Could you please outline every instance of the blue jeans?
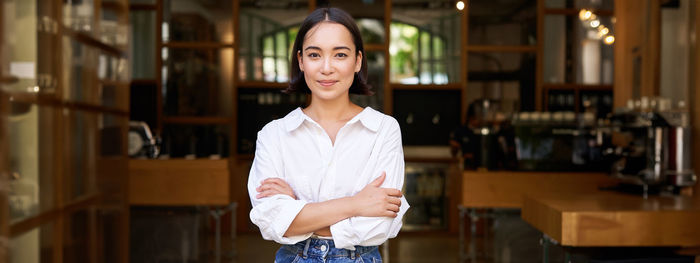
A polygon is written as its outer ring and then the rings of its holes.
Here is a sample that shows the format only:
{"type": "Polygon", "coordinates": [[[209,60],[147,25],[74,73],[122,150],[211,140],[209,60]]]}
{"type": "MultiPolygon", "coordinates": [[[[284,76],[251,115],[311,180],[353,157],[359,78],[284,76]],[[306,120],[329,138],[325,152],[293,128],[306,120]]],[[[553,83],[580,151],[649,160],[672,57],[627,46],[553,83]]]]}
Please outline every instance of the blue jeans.
{"type": "Polygon", "coordinates": [[[311,238],[293,245],[284,245],[276,252],[275,263],[314,263],[318,262],[331,263],[382,263],[381,257],[377,246],[355,246],[355,251],[336,248],[332,240],[311,238]]]}

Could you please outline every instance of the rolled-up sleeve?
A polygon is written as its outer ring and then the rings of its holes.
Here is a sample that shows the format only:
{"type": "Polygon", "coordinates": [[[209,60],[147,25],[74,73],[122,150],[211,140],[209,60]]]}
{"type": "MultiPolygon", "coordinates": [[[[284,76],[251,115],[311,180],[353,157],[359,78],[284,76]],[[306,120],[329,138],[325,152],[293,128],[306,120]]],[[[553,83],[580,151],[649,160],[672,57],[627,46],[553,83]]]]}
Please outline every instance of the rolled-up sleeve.
{"type": "MultiPolygon", "coordinates": [[[[333,237],[335,246],[339,248],[354,250],[354,246],[375,246],[383,243],[390,238],[396,237],[402,226],[402,220],[403,216],[410,207],[405,197],[402,197],[400,209],[395,218],[385,217],[352,217],[331,225],[330,229],[333,237]]],[[[404,160],[400,129],[397,122],[392,118],[389,133],[386,137],[376,167],[372,172],[373,174],[370,182],[380,176],[382,171],[386,172],[386,178],[381,187],[386,188],[402,189],[404,181],[404,160]]]]}
{"type": "Polygon", "coordinates": [[[250,199],[253,207],[250,213],[250,218],[253,223],[258,226],[264,239],[276,241],[281,244],[294,244],[304,240],[311,236],[311,233],[300,235],[287,237],[283,236],[297,215],[306,204],[306,202],[301,200],[296,200],[289,196],[280,194],[259,199],[256,197],[258,193],[256,189],[262,181],[268,178],[283,178],[281,153],[276,148],[279,138],[274,132],[271,126],[277,124],[273,122],[264,127],[258,134],[256,145],[255,157],[250,172],[247,186],[250,199]]]}

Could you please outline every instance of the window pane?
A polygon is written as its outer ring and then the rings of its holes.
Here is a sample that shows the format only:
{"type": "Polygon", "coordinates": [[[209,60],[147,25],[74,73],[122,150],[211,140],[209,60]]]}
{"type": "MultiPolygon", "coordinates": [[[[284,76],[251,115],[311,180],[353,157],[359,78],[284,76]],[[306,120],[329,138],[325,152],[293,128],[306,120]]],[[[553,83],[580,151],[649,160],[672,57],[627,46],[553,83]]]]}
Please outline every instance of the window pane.
{"type": "Polygon", "coordinates": [[[55,178],[56,174],[54,173],[55,157],[52,153],[57,150],[54,146],[57,139],[54,134],[55,128],[56,110],[52,107],[43,106],[14,102],[10,102],[11,111],[8,118],[9,154],[10,189],[8,198],[11,222],[15,222],[54,208],[55,178]]]}
{"type": "MultiPolygon", "coordinates": [[[[97,91],[96,88],[98,80],[98,72],[99,52],[93,48],[79,42],[68,36],[63,36],[63,63],[65,70],[63,71],[64,79],[64,83],[63,98],[68,101],[92,104],[98,103],[96,95],[97,91]]],[[[104,57],[101,62],[104,66],[100,68],[106,76],[106,64],[108,63],[104,57]]]]}
{"type": "MultiPolygon", "coordinates": [[[[605,84],[610,86],[613,81],[613,46],[608,44],[604,43],[598,29],[592,28],[590,21],[583,22],[577,16],[547,15],[545,19],[544,68],[544,82],[549,83],[605,84]]],[[[608,29],[609,35],[615,35],[611,17],[598,17],[600,24],[608,29]]]]}
{"type": "Polygon", "coordinates": [[[225,158],[229,156],[229,151],[230,125],[183,125],[169,124],[164,126],[162,156],[173,158],[225,158]]]}
{"type": "Polygon", "coordinates": [[[58,52],[54,34],[44,33],[42,32],[53,32],[53,22],[45,16],[53,13],[53,6],[56,2],[38,4],[38,1],[15,1],[9,2],[5,1],[2,14],[3,26],[0,38],[2,49],[2,55],[0,59],[0,89],[11,92],[36,93],[48,93],[53,94],[58,83],[54,72],[57,66],[52,60],[58,52]]]}
{"type": "Polygon", "coordinates": [[[155,59],[156,49],[155,45],[156,31],[156,18],[155,11],[146,11],[132,10],[129,14],[131,22],[132,41],[133,45],[131,59],[132,63],[131,63],[134,79],[155,79],[155,59]]]}
{"type": "MultiPolygon", "coordinates": [[[[364,44],[381,44],[385,42],[385,37],[384,22],[382,19],[360,18],[355,20],[356,21],[360,30],[362,38],[364,44]]],[[[382,2],[383,7],[383,1],[375,1],[378,2],[382,2]]]]}
{"type": "Polygon", "coordinates": [[[54,245],[53,230],[54,226],[53,223],[47,223],[10,239],[9,246],[9,263],[23,263],[27,262],[48,263],[53,262],[53,252],[55,248],[54,245]]]}
{"type": "Polygon", "coordinates": [[[231,0],[163,0],[163,29],[162,38],[164,42],[189,41],[212,42],[222,42],[229,43],[233,42],[233,23],[232,17],[233,9],[231,0]]]}
{"type": "Polygon", "coordinates": [[[67,123],[65,134],[66,138],[64,141],[67,146],[64,152],[63,160],[66,182],[63,181],[65,200],[69,201],[95,192],[96,159],[98,147],[97,143],[98,129],[98,122],[96,114],[88,112],[76,110],[64,110],[64,117],[67,123]]]}
{"type": "Polygon", "coordinates": [[[63,14],[63,25],[75,31],[90,32],[94,32],[94,0],[86,0],[82,1],[64,1],[63,14]]]}
{"type": "Polygon", "coordinates": [[[308,6],[306,1],[301,2],[289,0],[281,1],[264,1],[242,0],[240,4],[240,21],[238,45],[239,49],[238,73],[241,80],[248,81],[287,82],[289,75],[288,71],[291,47],[296,36],[297,28],[308,14],[308,6]],[[287,63],[278,63],[276,59],[284,59],[287,63]]]}
{"type": "Polygon", "coordinates": [[[164,114],[171,116],[231,116],[231,107],[232,67],[233,51],[230,47],[222,49],[164,49],[164,53],[169,55],[163,57],[163,63],[164,114]]]}
{"type": "Polygon", "coordinates": [[[393,2],[392,11],[391,39],[389,50],[391,57],[391,74],[390,79],[392,83],[413,84],[442,84],[459,82],[461,41],[461,31],[460,26],[461,16],[459,11],[454,7],[454,3],[450,1],[413,1],[409,2],[393,2]],[[445,76],[436,72],[436,68],[445,68],[445,76]]]}
{"type": "Polygon", "coordinates": [[[320,0],[316,2],[318,7],[334,7],[339,8],[349,13],[355,20],[358,25],[364,44],[381,44],[385,42],[384,24],[385,8],[385,0],[379,0],[368,1],[364,0],[346,0],[340,1],[320,0]]]}
{"type": "Polygon", "coordinates": [[[537,37],[537,1],[533,0],[523,1],[505,0],[507,1],[469,1],[469,45],[535,45],[537,37]]]}
{"type": "Polygon", "coordinates": [[[102,0],[102,7],[100,10],[102,18],[99,22],[99,39],[109,45],[115,46],[121,49],[126,50],[129,38],[129,24],[127,10],[128,12],[128,2],[125,0],[102,0]]]}

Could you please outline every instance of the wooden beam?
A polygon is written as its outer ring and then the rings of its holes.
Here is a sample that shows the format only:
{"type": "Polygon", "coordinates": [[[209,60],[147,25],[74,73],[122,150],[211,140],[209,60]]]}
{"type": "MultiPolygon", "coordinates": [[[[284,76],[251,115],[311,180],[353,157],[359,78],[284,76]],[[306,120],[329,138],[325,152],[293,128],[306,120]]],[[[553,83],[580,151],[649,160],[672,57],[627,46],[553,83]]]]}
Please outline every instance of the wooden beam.
{"type": "MultiPolygon", "coordinates": [[[[9,178],[9,164],[7,163],[8,157],[9,138],[7,121],[9,113],[9,97],[0,89],[0,238],[7,240],[9,237],[9,223],[10,219],[9,214],[8,192],[9,178]]],[[[9,248],[7,242],[2,242],[0,245],[0,263],[4,263],[9,261],[9,248]]],[[[2,39],[2,19],[0,19],[0,41],[4,41],[2,39]]],[[[0,5],[0,13],[2,13],[2,5],[0,5]]]]}
{"type": "Polygon", "coordinates": [[[467,45],[467,52],[498,52],[521,53],[533,53],[537,52],[537,46],[520,46],[498,45],[485,45],[481,46],[471,45],[467,45]]]}
{"type": "MultiPolygon", "coordinates": [[[[691,12],[694,22],[694,35],[696,36],[695,40],[691,44],[691,54],[693,54],[690,64],[690,74],[692,78],[691,87],[689,90],[689,98],[691,115],[692,133],[693,138],[692,142],[694,146],[692,148],[692,161],[696,175],[700,175],[700,40],[697,38],[700,37],[700,3],[697,1],[691,1],[691,12]]],[[[695,185],[694,195],[697,200],[700,200],[700,182],[695,185]]]]}

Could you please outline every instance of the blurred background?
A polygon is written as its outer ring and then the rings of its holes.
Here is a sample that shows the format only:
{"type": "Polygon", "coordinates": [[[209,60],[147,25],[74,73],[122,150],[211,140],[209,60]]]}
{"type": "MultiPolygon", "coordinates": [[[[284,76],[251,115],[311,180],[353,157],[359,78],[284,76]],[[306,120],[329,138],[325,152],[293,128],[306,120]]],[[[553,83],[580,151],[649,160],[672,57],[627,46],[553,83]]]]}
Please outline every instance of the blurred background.
{"type": "Polygon", "coordinates": [[[279,245],[263,239],[248,217],[251,207],[246,190],[247,176],[254,157],[256,134],[267,123],[305,104],[307,96],[281,94],[289,80],[291,47],[304,17],[318,7],[339,7],[353,15],[362,33],[373,96],[350,96],[354,102],[396,117],[401,127],[406,165],[404,193],[412,207],[405,216],[401,234],[381,247],[385,262],[700,262],[700,198],[696,172],[700,158],[700,94],[700,48],[696,42],[700,29],[700,2],[696,0],[493,0],[489,1],[397,0],[0,0],[0,262],[271,262],[279,245]]]}

